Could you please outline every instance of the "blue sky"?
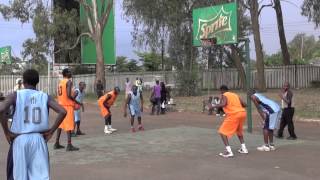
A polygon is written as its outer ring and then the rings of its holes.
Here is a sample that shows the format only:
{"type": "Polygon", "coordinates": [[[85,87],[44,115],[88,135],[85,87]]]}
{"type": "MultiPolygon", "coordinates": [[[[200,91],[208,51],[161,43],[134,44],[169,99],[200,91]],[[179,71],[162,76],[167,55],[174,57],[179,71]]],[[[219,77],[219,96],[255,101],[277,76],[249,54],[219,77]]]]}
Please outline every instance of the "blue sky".
{"type": "MultiPolygon", "coordinates": [[[[302,0],[289,0],[292,3],[282,2],[282,5],[287,41],[290,41],[298,33],[312,34],[316,36],[320,36],[320,29],[315,29],[314,23],[309,23],[306,17],[301,16],[301,11],[300,7],[302,3],[302,0]]],[[[23,42],[28,38],[33,38],[34,36],[33,30],[31,24],[22,24],[18,21],[14,21],[6,22],[0,15],[0,47],[8,45],[11,45],[13,50],[13,55],[20,56],[23,42]]],[[[131,45],[132,37],[130,33],[133,29],[131,23],[123,19],[122,6],[121,8],[122,0],[117,0],[116,7],[116,50],[117,56],[126,56],[129,58],[136,58],[134,51],[137,49],[131,45]]],[[[279,40],[278,36],[276,19],[274,10],[270,8],[265,8],[260,18],[261,26],[261,35],[264,49],[267,54],[271,54],[277,52],[280,48],[279,40]]],[[[254,46],[252,36],[251,39],[251,57],[255,60],[254,46]]],[[[0,3],[7,3],[9,0],[0,0],[0,3]]]]}

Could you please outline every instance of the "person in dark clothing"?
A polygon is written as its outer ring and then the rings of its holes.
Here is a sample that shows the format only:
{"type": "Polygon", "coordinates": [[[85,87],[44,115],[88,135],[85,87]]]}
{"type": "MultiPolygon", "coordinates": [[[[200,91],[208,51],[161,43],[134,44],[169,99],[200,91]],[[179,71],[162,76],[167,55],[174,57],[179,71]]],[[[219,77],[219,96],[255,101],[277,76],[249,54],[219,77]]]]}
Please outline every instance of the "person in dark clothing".
{"type": "Polygon", "coordinates": [[[282,102],[282,115],[280,125],[277,136],[279,138],[283,138],[283,133],[284,129],[288,124],[288,131],[290,136],[286,139],[291,140],[296,140],[297,138],[296,133],[295,135],[293,119],[295,108],[294,110],[293,98],[293,94],[291,90],[290,89],[290,85],[287,81],[284,85],[282,90],[279,94],[280,97],[282,102]]]}
{"type": "Polygon", "coordinates": [[[165,114],[166,109],[165,106],[165,105],[167,101],[167,92],[164,82],[162,82],[160,83],[161,89],[161,114],[165,114]]]}
{"type": "Polygon", "coordinates": [[[96,84],[96,92],[98,99],[102,96],[104,95],[104,88],[103,84],[101,80],[98,80],[96,84]]]}
{"type": "Polygon", "coordinates": [[[154,114],[157,106],[157,115],[161,114],[160,113],[161,97],[161,87],[159,81],[160,80],[156,80],[156,84],[153,88],[151,95],[150,100],[152,103],[152,110],[151,115],[155,115],[154,114]]]}

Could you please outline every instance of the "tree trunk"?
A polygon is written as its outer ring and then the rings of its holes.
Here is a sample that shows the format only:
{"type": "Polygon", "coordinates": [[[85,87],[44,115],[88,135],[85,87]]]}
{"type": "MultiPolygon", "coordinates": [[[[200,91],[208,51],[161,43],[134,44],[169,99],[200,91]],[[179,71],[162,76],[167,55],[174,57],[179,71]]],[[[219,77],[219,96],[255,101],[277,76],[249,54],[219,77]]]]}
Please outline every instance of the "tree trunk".
{"type": "Polygon", "coordinates": [[[239,74],[240,80],[241,89],[245,89],[246,87],[246,76],[244,68],[242,65],[241,61],[242,57],[239,54],[239,50],[235,45],[231,45],[232,54],[232,58],[234,62],[239,74]]]}
{"type": "Polygon", "coordinates": [[[97,59],[96,66],[96,83],[99,80],[101,80],[104,86],[105,89],[106,87],[105,71],[104,60],[103,50],[102,41],[102,35],[101,28],[97,28],[96,31],[97,29],[96,38],[95,36],[96,52],[97,59]]]}
{"type": "Polygon", "coordinates": [[[262,47],[260,34],[259,19],[259,12],[258,14],[259,6],[257,0],[251,0],[250,3],[250,11],[252,27],[254,38],[256,54],[256,58],[257,74],[257,88],[261,91],[265,91],[266,89],[265,77],[264,72],[264,62],[263,51],[262,47]]]}
{"type": "Polygon", "coordinates": [[[215,57],[214,58],[213,48],[212,47],[208,47],[208,69],[213,69],[214,65],[214,61],[215,57]]]}
{"type": "Polygon", "coordinates": [[[288,50],[286,38],[284,28],[283,22],[283,18],[281,4],[280,0],[274,0],[275,5],[274,7],[276,12],[277,20],[278,27],[279,37],[281,48],[283,60],[283,64],[286,65],[290,65],[290,55],[288,50]]]}

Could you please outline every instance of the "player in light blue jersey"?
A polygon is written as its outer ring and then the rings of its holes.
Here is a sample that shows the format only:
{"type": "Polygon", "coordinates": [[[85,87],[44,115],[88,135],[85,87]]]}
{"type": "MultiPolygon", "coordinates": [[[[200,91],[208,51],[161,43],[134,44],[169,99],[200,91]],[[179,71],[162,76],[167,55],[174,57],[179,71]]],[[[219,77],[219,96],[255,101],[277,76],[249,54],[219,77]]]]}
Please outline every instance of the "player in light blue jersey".
{"type": "Polygon", "coordinates": [[[75,109],[74,112],[75,128],[77,130],[75,134],[76,135],[86,135],[80,130],[81,118],[81,108],[84,113],[84,108],[83,101],[85,94],[84,89],[85,91],[86,86],[85,82],[80,82],[79,85],[79,87],[75,89],[75,97],[76,101],[81,103],[81,107],[79,105],[79,109],[75,109]]]}
{"type": "Polygon", "coordinates": [[[135,84],[133,87],[132,85],[132,90],[128,95],[125,103],[124,112],[124,117],[128,116],[127,115],[127,108],[129,105],[129,110],[131,117],[131,132],[136,132],[134,125],[134,118],[137,117],[138,119],[138,130],[143,132],[144,128],[142,124],[141,114],[143,111],[143,99],[142,92],[139,91],[137,86],[135,84]]]}
{"type": "Polygon", "coordinates": [[[35,89],[39,81],[39,75],[37,71],[31,69],[25,71],[23,74],[23,82],[25,89],[14,93],[6,97],[5,101],[0,103],[0,111],[1,123],[6,137],[10,145],[10,149],[8,154],[7,173],[7,180],[46,180],[50,179],[49,170],[50,168],[49,163],[48,150],[46,142],[50,139],[66,115],[66,111],[48,95],[35,89]],[[49,108],[53,109],[58,115],[55,122],[51,128],[49,128],[49,108]],[[14,106],[13,122],[12,120],[11,128],[8,127],[8,119],[6,115],[10,106],[14,106]]]}

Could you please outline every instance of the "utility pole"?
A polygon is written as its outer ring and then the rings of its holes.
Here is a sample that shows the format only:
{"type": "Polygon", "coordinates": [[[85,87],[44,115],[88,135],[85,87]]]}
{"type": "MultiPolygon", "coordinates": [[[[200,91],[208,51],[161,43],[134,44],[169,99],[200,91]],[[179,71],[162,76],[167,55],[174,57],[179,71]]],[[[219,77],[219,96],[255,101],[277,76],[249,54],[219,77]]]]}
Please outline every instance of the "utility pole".
{"type": "Polygon", "coordinates": [[[304,42],[304,35],[302,35],[301,38],[301,50],[300,54],[301,56],[300,55],[301,60],[303,60],[303,56],[304,42]]]}

